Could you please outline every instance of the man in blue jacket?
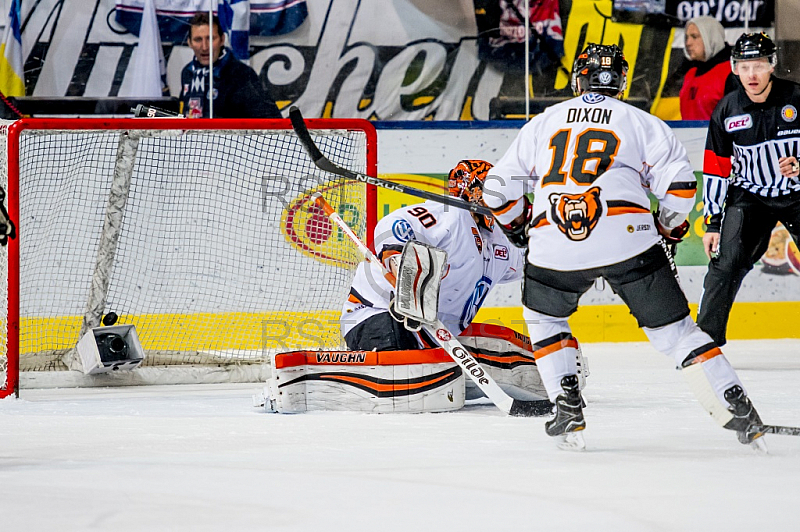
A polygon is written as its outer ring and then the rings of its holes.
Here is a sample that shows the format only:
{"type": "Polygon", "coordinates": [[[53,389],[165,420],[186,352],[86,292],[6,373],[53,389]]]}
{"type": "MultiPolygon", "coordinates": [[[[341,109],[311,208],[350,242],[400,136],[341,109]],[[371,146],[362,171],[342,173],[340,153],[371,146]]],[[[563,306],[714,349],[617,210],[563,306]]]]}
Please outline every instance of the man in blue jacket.
{"type": "Polygon", "coordinates": [[[225,47],[225,37],[217,17],[213,19],[213,39],[209,39],[209,18],[207,13],[199,13],[191,19],[188,42],[195,55],[194,59],[183,68],[181,75],[181,96],[184,115],[190,118],[209,118],[209,64],[213,63],[214,80],[213,87],[214,97],[213,114],[214,118],[282,118],[274,100],[266,93],[253,69],[236,59],[231,50],[225,47]]]}

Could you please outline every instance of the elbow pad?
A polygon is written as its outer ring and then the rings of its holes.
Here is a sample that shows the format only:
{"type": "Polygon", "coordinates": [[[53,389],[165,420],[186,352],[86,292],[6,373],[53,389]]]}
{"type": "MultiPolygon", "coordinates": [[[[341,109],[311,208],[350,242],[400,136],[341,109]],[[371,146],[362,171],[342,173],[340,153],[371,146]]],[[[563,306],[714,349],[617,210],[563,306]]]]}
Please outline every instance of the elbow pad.
{"type": "Polygon", "coordinates": [[[527,197],[522,196],[523,206],[523,210],[522,214],[507,224],[497,223],[512,244],[520,248],[526,248],[528,244],[527,230],[532,220],[532,206],[527,197]]]}

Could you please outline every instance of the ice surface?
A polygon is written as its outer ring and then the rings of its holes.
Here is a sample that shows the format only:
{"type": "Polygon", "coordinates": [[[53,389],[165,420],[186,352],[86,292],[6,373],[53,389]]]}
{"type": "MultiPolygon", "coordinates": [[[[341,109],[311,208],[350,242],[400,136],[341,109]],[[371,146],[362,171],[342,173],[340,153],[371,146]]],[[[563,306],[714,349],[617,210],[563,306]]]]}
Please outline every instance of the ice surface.
{"type": "MultiPolygon", "coordinates": [[[[559,451],[544,432],[542,418],[509,418],[487,403],[471,404],[455,414],[375,415],[353,413],[267,414],[251,405],[256,385],[196,385],[92,389],[22,390],[22,398],[0,400],[0,527],[5,531],[241,531],[258,530],[325,531],[694,531],[797,530],[800,499],[800,437],[766,435],[771,454],[762,457],[736,441],[734,433],[719,428],[696,402],[670,360],[643,343],[582,345],[592,371],[586,391],[587,450],[581,454],[559,451]]],[[[800,425],[800,340],[731,342],[726,351],[766,423],[800,425]]]]}

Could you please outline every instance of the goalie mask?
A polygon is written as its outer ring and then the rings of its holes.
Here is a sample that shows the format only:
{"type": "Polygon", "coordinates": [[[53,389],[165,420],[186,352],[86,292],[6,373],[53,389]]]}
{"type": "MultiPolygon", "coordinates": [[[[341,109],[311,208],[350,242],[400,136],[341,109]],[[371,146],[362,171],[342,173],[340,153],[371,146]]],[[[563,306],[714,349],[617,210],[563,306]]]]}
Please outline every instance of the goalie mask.
{"type": "MultiPolygon", "coordinates": [[[[450,196],[458,197],[468,202],[485,206],[483,199],[483,189],[484,183],[489,171],[494,165],[482,160],[462,160],[449,172],[449,192],[450,196]]],[[[494,224],[494,217],[484,215],[474,214],[477,223],[482,225],[491,231],[494,224]]]]}
{"type": "Polygon", "coordinates": [[[616,96],[624,92],[627,86],[627,80],[628,64],[620,48],[616,45],[603,45],[590,43],[575,60],[572,73],[571,88],[576,96],[586,91],[598,91],[616,96]]]}

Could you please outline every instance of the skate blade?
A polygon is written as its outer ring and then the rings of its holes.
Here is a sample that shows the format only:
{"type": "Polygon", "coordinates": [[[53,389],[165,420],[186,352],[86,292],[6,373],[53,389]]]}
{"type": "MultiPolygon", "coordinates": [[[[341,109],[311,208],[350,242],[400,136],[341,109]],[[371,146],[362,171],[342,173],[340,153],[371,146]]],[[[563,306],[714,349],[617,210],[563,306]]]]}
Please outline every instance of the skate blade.
{"type": "Polygon", "coordinates": [[[765,455],[769,454],[765,439],[762,434],[749,444],[749,445],[756,453],[761,455],[765,455]]]}
{"type": "Polygon", "coordinates": [[[563,434],[556,437],[557,441],[557,447],[562,450],[579,452],[584,451],[586,447],[583,435],[581,431],[576,431],[563,434]]]}

